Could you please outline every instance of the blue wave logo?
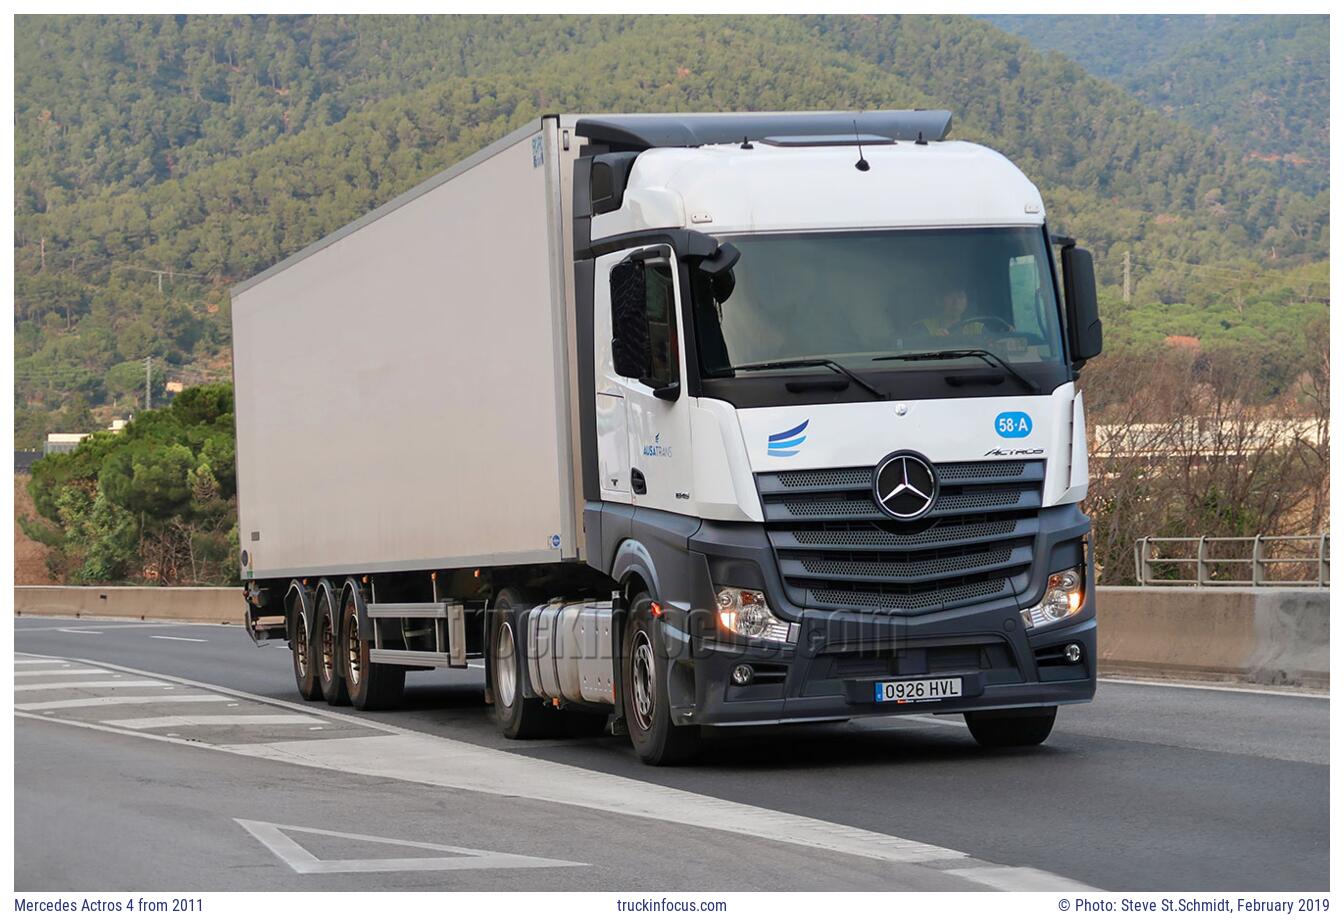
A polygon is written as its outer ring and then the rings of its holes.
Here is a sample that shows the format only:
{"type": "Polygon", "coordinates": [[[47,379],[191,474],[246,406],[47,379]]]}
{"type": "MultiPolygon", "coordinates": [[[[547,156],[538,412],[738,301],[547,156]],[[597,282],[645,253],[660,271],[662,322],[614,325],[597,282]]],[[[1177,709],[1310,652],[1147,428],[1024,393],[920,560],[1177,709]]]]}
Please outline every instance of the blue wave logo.
{"type": "Polygon", "coordinates": [[[808,437],[803,433],[809,424],[810,419],[789,430],[768,436],[767,452],[769,456],[782,457],[791,457],[796,455],[808,437]]]}

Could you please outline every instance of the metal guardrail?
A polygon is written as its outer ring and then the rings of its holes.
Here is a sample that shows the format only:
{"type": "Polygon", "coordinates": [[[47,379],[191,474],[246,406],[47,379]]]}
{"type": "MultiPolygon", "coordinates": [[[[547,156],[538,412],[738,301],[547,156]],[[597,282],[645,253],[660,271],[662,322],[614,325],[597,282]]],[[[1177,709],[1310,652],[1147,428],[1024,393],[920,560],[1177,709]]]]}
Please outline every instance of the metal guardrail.
{"type": "Polygon", "coordinates": [[[1291,536],[1215,537],[1145,537],[1135,542],[1136,577],[1139,585],[1230,587],[1240,586],[1323,587],[1329,585],[1329,538],[1327,534],[1291,536]],[[1247,547],[1250,555],[1232,555],[1246,552],[1247,547]],[[1279,555],[1283,552],[1296,553],[1292,555],[1279,555]]]}

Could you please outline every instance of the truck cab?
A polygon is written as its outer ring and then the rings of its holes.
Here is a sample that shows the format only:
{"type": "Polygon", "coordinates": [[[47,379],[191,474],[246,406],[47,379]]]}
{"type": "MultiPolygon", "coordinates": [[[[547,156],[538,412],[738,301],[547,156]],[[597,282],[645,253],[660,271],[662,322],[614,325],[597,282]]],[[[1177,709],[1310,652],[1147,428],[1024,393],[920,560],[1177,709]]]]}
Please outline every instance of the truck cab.
{"type": "Polygon", "coordinates": [[[597,478],[584,488],[587,558],[659,610],[641,624],[659,666],[629,671],[625,719],[636,742],[657,758],[691,727],[838,719],[903,712],[967,712],[972,731],[985,743],[1043,741],[1058,705],[1092,699],[1096,676],[1093,570],[1088,548],[1086,437],[1078,371],[1101,347],[1089,256],[1064,239],[1057,259],[1039,190],[1005,157],[980,145],[947,140],[937,113],[914,113],[911,123],[824,117],[773,126],[718,117],[633,116],[580,120],[575,129],[592,147],[575,165],[576,263],[580,326],[591,309],[591,379],[581,379],[584,447],[597,478]]]}

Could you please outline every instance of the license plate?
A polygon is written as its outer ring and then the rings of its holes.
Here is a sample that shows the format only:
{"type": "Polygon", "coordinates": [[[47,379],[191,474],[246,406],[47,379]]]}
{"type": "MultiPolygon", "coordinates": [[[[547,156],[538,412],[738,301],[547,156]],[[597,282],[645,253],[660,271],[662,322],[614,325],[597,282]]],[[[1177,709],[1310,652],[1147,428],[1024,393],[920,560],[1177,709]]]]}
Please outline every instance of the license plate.
{"type": "Polygon", "coordinates": [[[879,703],[897,703],[930,702],[962,696],[962,677],[922,679],[900,681],[875,682],[875,701],[879,703]]]}

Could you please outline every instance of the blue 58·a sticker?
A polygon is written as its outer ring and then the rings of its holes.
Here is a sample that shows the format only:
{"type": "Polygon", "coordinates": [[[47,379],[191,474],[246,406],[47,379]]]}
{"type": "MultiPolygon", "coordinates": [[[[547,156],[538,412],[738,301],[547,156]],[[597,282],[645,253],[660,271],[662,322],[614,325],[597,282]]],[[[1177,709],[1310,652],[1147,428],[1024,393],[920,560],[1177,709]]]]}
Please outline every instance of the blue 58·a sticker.
{"type": "Polygon", "coordinates": [[[1002,438],[1023,438],[1029,436],[1032,430],[1032,419],[1027,413],[1018,411],[1000,413],[995,420],[995,431],[1002,438]]]}

